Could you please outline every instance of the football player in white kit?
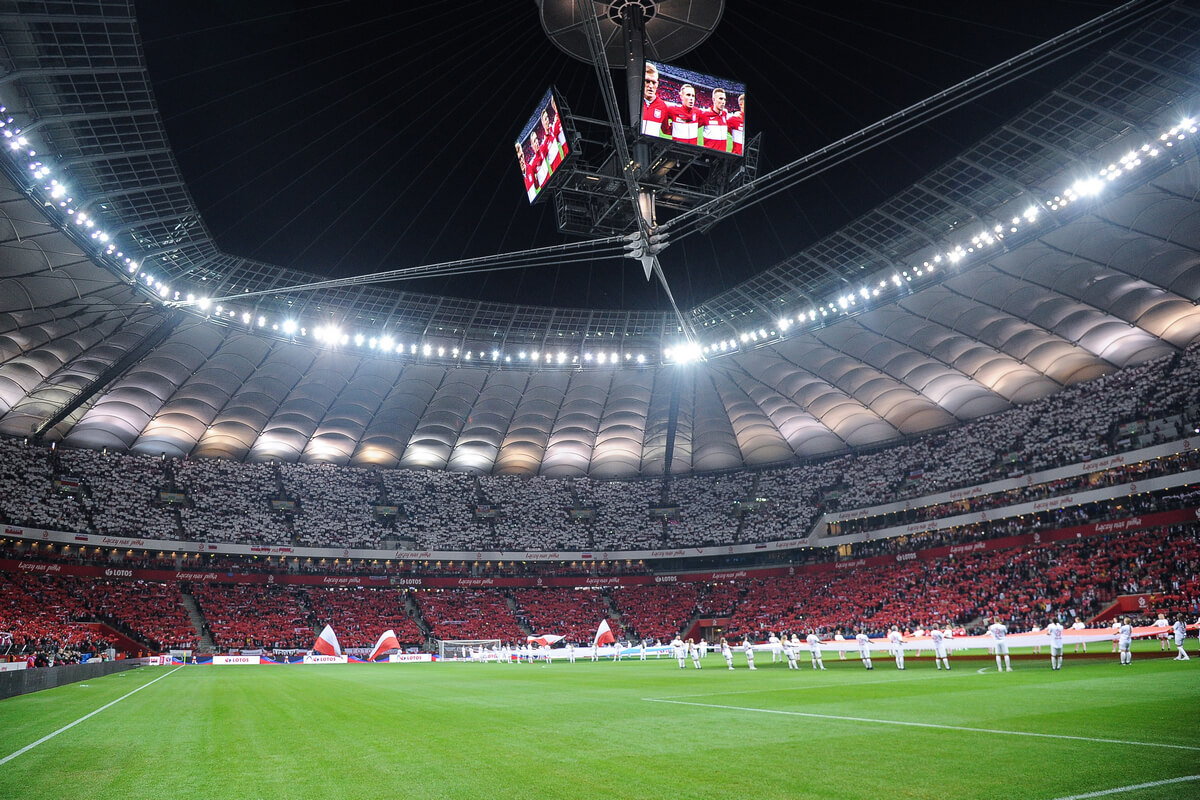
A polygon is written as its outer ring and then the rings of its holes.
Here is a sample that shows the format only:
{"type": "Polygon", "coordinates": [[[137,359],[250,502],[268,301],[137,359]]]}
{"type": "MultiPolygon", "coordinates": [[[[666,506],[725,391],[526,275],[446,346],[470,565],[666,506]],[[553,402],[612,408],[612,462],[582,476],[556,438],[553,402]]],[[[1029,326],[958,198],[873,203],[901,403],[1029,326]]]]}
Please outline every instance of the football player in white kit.
{"type": "Polygon", "coordinates": [[[819,638],[812,628],[806,638],[810,651],[813,669],[825,670],[823,664],[819,638]]]}
{"type": "Polygon", "coordinates": [[[846,641],[842,633],[841,629],[838,628],[833,638],[837,644],[839,657],[840,660],[846,660],[846,656],[843,643],[846,641]]]}
{"type": "Polygon", "coordinates": [[[721,640],[721,652],[726,661],[729,670],[734,670],[732,649],[727,640],[723,637],[721,640]]]}
{"type": "Polygon", "coordinates": [[[870,652],[870,638],[863,632],[858,632],[855,636],[855,641],[858,647],[861,660],[867,670],[873,670],[873,667],[870,652]]]}
{"type": "Polygon", "coordinates": [[[1057,620],[1053,620],[1046,626],[1046,632],[1050,639],[1050,652],[1053,671],[1061,669],[1063,656],[1063,642],[1064,626],[1057,620]]]}
{"type": "Polygon", "coordinates": [[[1132,628],[1129,617],[1123,617],[1118,628],[1118,644],[1120,656],[1120,664],[1127,665],[1131,664],[1132,658],[1131,650],[1132,632],[1132,628]]]}
{"type": "Polygon", "coordinates": [[[946,646],[943,632],[935,626],[932,626],[929,631],[929,636],[932,642],[935,653],[935,663],[940,671],[944,667],[948,672],[950,668],[946,646]]]}
{"type": "Polygon", "coordinates": [[[701,656],[700,650],[698,646],[696,646],[693,639],[688,639],[688,649],[690,653],[693,665],[695,669],[701,669],[702,667],[700,662],[701,656]]]}
{"type": "Polygon", "coordinates": [[[768,640],[772,657],[772,663],[776,663],[781,660],[782,650],[782,645],[778,636],[773,632],[771,632],[768,640]]]}
{"type": "Polygon", "coordinates": [[[889,636],[889,642],[895,658],[897,668],[904,671],[904,654],[903,637],[899,630],[898,626],[892,626],[889,636]]]}
{"type": "Polygon", "coordinates": [[[1185,649],[1186,637],[1186,622],[1183,614],[1178,614],[1175,619],[1172,628],[1175,643],[1177,650],[1177,655],[1174,660],[1185,661],[1190,659],[1185,649]]]}
{"type": "Polygon", "coordinates": [[[796,648],[792,641],[786,635],[781,639],[781,644],[785,658],[787,659],[788,669],[793,670],[798,669],[796,662],[796,648]]]}
{"type": "MultiPolygon", "coordinates": [[[[1073,630],[1082,630],[1086,629],[1086,625],[1082,620],[1077,618],[1070,628],[1073,630]]],[[[1075,652],[1079,654],[1081,646],[1083,653],[1087,654],[1087,643],[1086,642],[1077,642],[1075,646],[1075,652]]]]}
{"type": "Polygon", "coordinates": [[[1012,671],[1009,654],[1009,648],[1006,638],[1008,632],[1006,627],[997,618],[988,628],[988,633],[991,638],[993,650],[995,654],[998,671],[1012,671]]]}
{"type": "Polygon", "coordinates": [[[744,638],[743,644],[743,648],[748,664],[748,668],[751,670],[755,670],[754,661],[754,653],[752,640],[748,636],[744,638]]]}
{"type": "Polygon", "coordinates": [[[1159,612],[1157,619],[1151,624],[1162,629],[1158,636],[1160,643],[1160,648],[1162,652],[1166,652],[1168,648],[1170,636],[1170,628],[1171,624],[1167,619],[1163,612],[1159,612]]]}
{"type": "Polygon", "coordinates": [[[671,643],[673,654],[677,661],[680,669],[686,669],[686,660],[687,654],[685,646],[681,638],[677,635],[671,643]]]}

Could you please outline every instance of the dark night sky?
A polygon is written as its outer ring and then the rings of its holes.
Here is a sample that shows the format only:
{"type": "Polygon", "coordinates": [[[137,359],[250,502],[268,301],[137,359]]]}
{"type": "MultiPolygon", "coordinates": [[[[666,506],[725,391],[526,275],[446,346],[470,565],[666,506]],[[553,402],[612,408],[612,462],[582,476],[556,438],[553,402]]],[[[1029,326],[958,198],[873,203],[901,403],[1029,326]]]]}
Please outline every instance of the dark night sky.
{"type": "MultiPolygon", "coordinates": [[[[573,241],[556,231],[552,203],[528,207],[510,143],[548,86],[555,83],[576,114],[604,116],[593,69],[561,52],[544,36],[535,2],[428,2],[404,10],[395,2],[316,2],[218,0],[196,4],[141,1],[137,10],[155,92],[178,162],[211,231],[224,250],[322,275],[345,276],[573,241]]],[[[771,170],[1111,9],[1113,2],[904,2],[856,0],[839,3],[729,2],[715,34],[677,64],[745,82],[752,96],[748,129],[764,132],[761,171],[771,170]]],[[[1096,48],[1053,66],[740,215],[711,233],[674,244],[661,258],[680,305],[691,306],[784,258],[867,210],[999,125],[1084,64],[1096,48]]],[[[547,305],[666,309],[666,299],[631,260],[603,261],[405,284],[410,290],[547,305]]],[[[623,73],[613,73],[620,93],[623,73]]]]}

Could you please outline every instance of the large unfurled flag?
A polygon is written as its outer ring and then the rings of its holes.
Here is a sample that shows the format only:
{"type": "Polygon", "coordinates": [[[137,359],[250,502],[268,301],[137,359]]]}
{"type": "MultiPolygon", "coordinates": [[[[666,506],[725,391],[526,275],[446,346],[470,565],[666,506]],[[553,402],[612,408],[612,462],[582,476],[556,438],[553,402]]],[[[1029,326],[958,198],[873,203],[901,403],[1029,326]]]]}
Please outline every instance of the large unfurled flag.
{"type": "Polygon", "coordinates": [[[340,656],[342,653],[338,640],[331,626],[327,624],[321,632],[314,645],[313,650],[318,653],[331,656],[340,656]]]}
{"type": "Polygon", "coordinates": [[[526,638],[529,643],[534,643],[545,646],[546,645],[552,645],[565,638],[561,635],[546,634],[542,635],[531,635],[526,638]]]}
{"type": "Polygon", "coordinates": [[[615,637],[611,630],[607,619],[604,619],[600,624],[596,633],[593,646],[597,646],[609,643],[615,643],[615,637]]]}
{"type": "Polygon", "coordinates": [[[389,629],[382,633],[374,646],[366,660],[369,662],[374,661],[378,656],[391,649],[400,649],[401,646],[393,630],[389,629]]]}

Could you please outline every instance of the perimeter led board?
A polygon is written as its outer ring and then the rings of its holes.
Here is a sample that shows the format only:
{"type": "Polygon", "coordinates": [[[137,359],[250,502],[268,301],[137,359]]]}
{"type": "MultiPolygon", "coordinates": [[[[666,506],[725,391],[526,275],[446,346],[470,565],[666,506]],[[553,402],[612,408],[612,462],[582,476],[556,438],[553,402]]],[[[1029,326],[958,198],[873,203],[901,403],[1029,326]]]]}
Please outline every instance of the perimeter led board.
{"type": "Polygon", "coordinates": [[[641,133],[645,136],[703,147],[708,150],[742,156],[745,137],[745,85],[685,69],[647,60],[645,64],[645,78],[642,109],[641,133]]]}
{"type": "Polygon", "coordinates": [[[572,155],[568,143],[567,132],[570,128],[569,122],[559,111],[560,105],[556,100],[555,92],[552,86],[546,93],[525,125],[514,144],[518,161],[518,167],[523,176],[526,193],[530,203],[534,203],[547,186],[551,184],[555,173],[572,155]]]}

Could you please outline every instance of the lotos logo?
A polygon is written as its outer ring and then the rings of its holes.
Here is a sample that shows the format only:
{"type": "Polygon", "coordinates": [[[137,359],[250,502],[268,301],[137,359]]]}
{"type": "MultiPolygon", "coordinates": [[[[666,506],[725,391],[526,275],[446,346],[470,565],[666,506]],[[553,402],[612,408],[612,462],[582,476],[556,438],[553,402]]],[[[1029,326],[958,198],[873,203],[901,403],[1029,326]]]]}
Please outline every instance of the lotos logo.
{"type": "Polygon", "coordinates": [[[407,586],[418,586],[422,585],[422,580],[418,578],[400,578],[393,581],[394,585],[407,586]]]}
{"type": "Polygon", "coordinates": [[[915,552],[910,552],[897,555],[895,560],[898,562],[902,562],[916,559],[917,555],[915,552]]]}
{"type": "Polygon", "coordinates": [[[105,569],[105,576],[110,577],[132,577],[133,574],[132,570],[124,569],[105,569]]]}
{"type": "Polygon", "coordinates": [[[677,582],[679,576],[671,575],[666,576],[655,576],[655,583],[672,583],[677,582]]]}

